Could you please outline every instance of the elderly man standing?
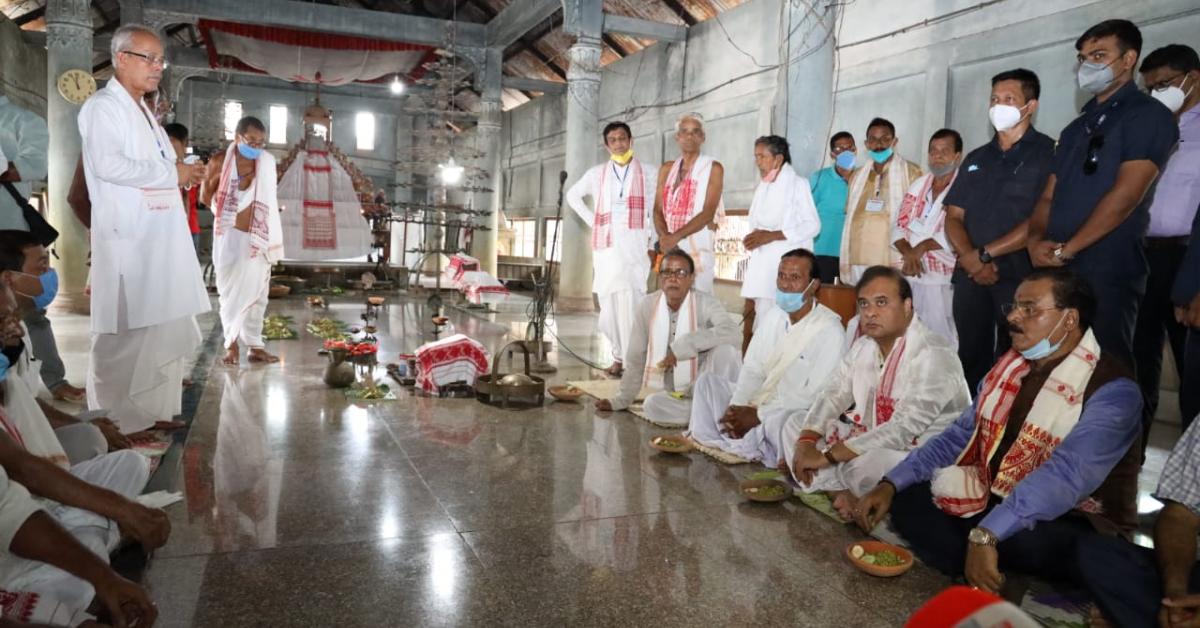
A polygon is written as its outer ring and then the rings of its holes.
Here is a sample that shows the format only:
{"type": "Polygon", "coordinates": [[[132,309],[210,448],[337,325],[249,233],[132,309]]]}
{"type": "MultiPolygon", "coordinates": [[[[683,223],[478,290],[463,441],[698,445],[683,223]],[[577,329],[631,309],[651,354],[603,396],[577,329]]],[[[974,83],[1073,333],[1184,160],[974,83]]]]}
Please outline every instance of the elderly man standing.
{"type": "Polygon", "coordinates": [[[844,330],[839,315],[816,301],[815,296],[820,287],[816,256],[806,249],[795,249],[784,254],[779,262],[776,281],[777,297],[760,315],[757,328],[736,381],[724,379],[713,373],[704,373],[697,379],[688,435],[696,441],[775,467],[784,457],[780,431],[792,413],[806,413],[817,399],[817,393],[837,364],[842,354],[844,330]]]}
{"type": "Polygon", "coordinates": [[[913,448],[940,434],[970,404],[970,396],[956,353],[945,338],[928,330],[914,313],[913,292],[907,280],[895,269],[878,266],[865,270],[856,288],[862,336],[852,345],[807,414],[795,413],[782,430],[787,466],[807,492],[828,491],[842,517],[851,520],[858,497],[865,494],[913,448]]]}
{"type": "Polygon", "coordinates": [[[917,179],[910,188],[893,225],[893,244],[903,257],[897,266],[913,285],[915,311],[918,318],[931,330],[945,337],[957,348],[957,334],[953,311],[953,288],[951,281],[956,261],[946,236],[946,214],[942,205],[955,180],[964,145],[959,133],[950,129],[941,129],[932,135],[928,144],[928,161],[931,171],[917,179]]]}
{"type": "Polygon", "coordinates": [[[150,27],[128,24],[115,31],[111,46],[115,77],[83,106],[79,116],[85,174],[92,205],[91,331],[92,338],[87,389],[89,408],[105,408],[124,433],[174,426],[168,421],[180,411],[185,363],[202,341],[194,315],[210,310],[178,187],[202,182],[203,166],[177,163],[169,138],[142,100],[145,92],[157,90],[165,63],[162,43],[150,27]]]}
{"type": "Polygon", "coordinates": [[[694,289],[712,295],[715,272],[714,232],[710,228],[723,210],[723,166],[711,157],[700,152],[705,139],[702,116],[696,113],[688,113],[680,117],[676,124],[676,140],[681,152],[680,157],[661,166],[658,175],[654,206],[654,221],[659,240],[659,251],[666,252],[678,247],[688,254],[696,263],[694,289]]]}
{"type": "Polygon", "coordinates": [[[614,376],[622,375],[626,344],[630,335],[637,305],[646,293],[646,285],[650,270],[651,234],[650,212],[654,205],[655,190],[651,172],[633,155],[633,143],[629,126],[623,122],[612,122],[605,127],[602,136],[611,160],[592,168],[567,191],[565,200],[592,230],[591,246],[593,250],[593,289],[600,301],[598,328],[608,339],[612,348],[613,362],[607,373],[614,376]],[[592,196],[595,212],[591,211],[584,202],[584,196],[592,196]]]}
{"type": "Polygon", "coordinates": [[[201,197],[214,213],[214,236],[212,252],[226,352],[223,362],[232,366],[240,361],[239,340],[248,347],[248,360],[252,363],[275,363],[280,359],[265,350],[262,329],[269,291],[271,266],[283,256],[283,237],[277,197],[275,158],[263,149],[266,143],[266,129],[258,118],[244,117],[236,125],[236,137],[223,154],[214,157],[209,163],[201,197]]]}
{"type": "Polygon", "coordinates": [[[659,272],[660,290],[646,296],[638,306],[637,315],[626,353],[626,366],[617,398],[597,400],[595,408],[602,411],[622,410],[629,407],[643,388],[655,391],[644,400],[644,413],[653,422],[666,425],[687,426],[691,415],[693,385],[703,373],[711,372],[726,380],[736,380],[741,361],[737,348],[738,324],[715,296],[691,289],[696,266],[688,254],[677,248],[667,252],[661,262],[659,272]]]}
{"type": "Polygon", "coordinates": [[[950,575],[964,574],[969,584],[998,594],[1003,586],[1002,568],[1053,580],[1072,580],[1076,541],[1100,528],[1114,532],[1136,528],[1141,395],[1126,366],[1103,350],[1091,327],[1098,305],[1088,282],[1065,269],[1038,269],[1020,283],[1008,315],[1013,348],[987,373],[975,402],[944,433],[916,449],[859,502],[856,517],[863,530],[870,530],[890,509],[892,524],[924,562],[950,575]]]}
{"type": "Polygon", "coordinates": [[[889,266],[900,262],[900,255],[892,245],[892,226],[903,203],[904,196],[917,178],[922,174],[920,167],[896,155],[895,148],[898,143],[894,125],[886,119],[876,118],[869,123],[865,142],[871,162],[869,167],[859,167],[850,180],[839,260],[842,283],[855,285],[868,267],[876,265],[889,266]]]}
{"type": "Polygon", "coordinates": [[[745,301],[743,329],[743,351],[748,347],[753,330],[757,328],[757,314],[766,312],[774,301],[777,289],[776,282],[781,256],[795,249],[812,250],[813,239],[820,230],[820,222],[808,182],[793,171],[788,143],[784,137],[771,135],[757,138],[754,148],[755,162],[761,177],[750,206],[748,220],[751,231],[745,236],[743,243],[750,256],[745,271],[741,294],[745,301]]]}

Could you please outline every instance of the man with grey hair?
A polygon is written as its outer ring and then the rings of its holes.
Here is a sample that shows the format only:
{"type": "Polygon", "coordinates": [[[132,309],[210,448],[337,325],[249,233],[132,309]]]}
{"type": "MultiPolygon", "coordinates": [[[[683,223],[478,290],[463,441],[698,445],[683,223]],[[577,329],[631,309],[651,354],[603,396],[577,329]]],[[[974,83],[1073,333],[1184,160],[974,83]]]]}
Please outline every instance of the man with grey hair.
{"type": "Polygon", "coordinates": [[[713,158],[700,152],[705,139],[702,116],[697,113],[682,114],[676,124],[676,139],[682,155],[675,160],[664,163],[659,169],[654,208],[654,222],[659,238],[659,251],[666,252],[678,247],[688,253],[696,263],[694,290],[712,295],[715,269],[714,234],[709,228],[723,211],[723,166],[713,158]]]}
{"type": "Polygon", "coordinates": [[[176,426],[169,420],[180,411],[185,364],[202,341],[194,316],[211,309],[192,245],[179,187],[201,183],[204,166],[181,163],[173,152],[169,137],[144,102],[144,94],[157,90],[166,62],[162,43],[150,27],[130,24],[117,29],[112,41],[114,79],[85,103],[78,117],[83,146],[84,171],[92,207],[91,329],[92,337],[87,386],[89,408],[106,408],[123,433],[176,426]]]}

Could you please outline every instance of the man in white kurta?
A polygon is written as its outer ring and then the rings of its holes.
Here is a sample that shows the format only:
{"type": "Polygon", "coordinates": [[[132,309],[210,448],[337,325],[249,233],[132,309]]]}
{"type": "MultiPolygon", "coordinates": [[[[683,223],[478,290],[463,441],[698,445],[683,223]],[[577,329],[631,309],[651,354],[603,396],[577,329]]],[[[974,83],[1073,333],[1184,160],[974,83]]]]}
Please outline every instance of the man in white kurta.
{"type": "Polygon", "coordinates": [[[836,367],[843,352],[842,337],[844,333],[840,317],[830,309],[816,302],[814,296],[819,288],[815,255],[806,250],[792,251],[780,261],[777,282],[780,299],[759,315],[759,325],[750,344],[736,381],[723,379],[714,373],[701,374],[696,383],[688,436],[699,442],[774,467],[783,459],[782,430],[790,415],[807,412],[827,377],[836,367]]]}
{"type": "Polygon", "coordinates": [[[247,346],[249,362],[278,363],[278,358],[266,351],[262,331],[269,292],[271,267],[283,257],[283,237],[277,197],[275,158],[263,148],[266,142],[265,126],[256,118],[246,116],[236,125],[236,136],[223,155],[210,161],[201,197],[214,213],[214,236],[212,253],[226,353],[224,364],[236,364],[240,361],[239,345],[247,346]]]}
{"type": "Polygon", "coordinates": [[[83,147],[84,172],[92,205],[91,329],[92,337],[87,384],[88,406],[93,409],[104,408],[124,433],[143,431],[180,413],[185,364],[202,342],[194,316],[210,309],[179,191],[180,186],[201,182],[202,166],[177,163],[169,138],[142,100],[145,93],[157,89],[162,72],[163,46],[151,29],[130,25],[114,35],[114,46],[120,46],[113,58],[115,78],[85,103],[78,117],[83,147]]]}
{"type": "Polygon", "coordinates": [[[911,288],[896,269],[878,266],[867,269],[857,289],[863,333],[843,358],[807,414],[793,414],[783,430],[786,462],[805,492],[824,491],[830,493],[838,510],[848,519],[857,498],[872,489],[908,452],[940,433],[958,417],[971,399],[957,354],[946,339],[930,331],[913,314],[911,288]]]}
{"type": "Polygon", "coordinates": [[[784,137],[772,135],[758,138],[754,146],[755,161],[761,177],[750,206],[748,218],[750,231],[743,240],[744,246],[750,253],[743,279],[741,295],[746,301],[744,328],[744,346],[748,344],[751,333],[758,325],[756,314],[767,311],[774,300],[776,289],[776,275],[782,255],[796,249],[812,250],[814,237],[820,232],[821,225],[808,181],[796,174],[792,167],[788,143],[784,137]]]}
{"type": "Polygon", "coordinates": [[[681,152],[680,156],[673,161],[664,163],[659,169],[654,208],[654,222],[659,241],[659,250],[662,254],[677,247],[689,254],[696,264],[693,289],[712,295],[715,276],[715,232],[713,228],[723,213],[723,166],[712,157],[701,153],[705,137],[702,117],[696,113],[688,113],[681,116],[676,124],[676,140],[681,152]]]}
{"type": "Polygon", "coordinates": [[[637,305],[646,293],[652,247],[652,213],[655,187],[651,172],[633,154],[629,128],[624,123],[614,122],[605,127],[604,143],[610,154],[610,160],[589,170],[566,193],[566,202],[592,230],[591,245],[593,253],[593,290],[600,303],[598,327],[611,344],[613,364],[607,373],[616,376],[622,374],[626,344],[630,334],[637,305]],[[592,198],[595,211],[590,210],[583,200],[588,196],[592,198]]]}
{"type": "Polygon", "coordinates": [[[905,274],[913,288],[914,306],[917,317],[930,329],[948,339],[957,351],[957,334],[953,314],[953,287],[950,281],[957,261],[945,234],[945,214],[943,202],[956,177],[962,148],[961,137],[954,130],[942,129],[935,133],[929,143],[928,161],[931,171],[918,178],[908,190],[892,228],[892,242],[902,258],[893,265],[905,274]]]}
{"type": "Polygon", "coordinates": [[[676,249],[665,256],[660,266],[660,290],[646,296],[639,305],[626,356],[626,367],[617,397],[611,400],[598,400],[596,406],[600,411],[623,410],[632,405],[642,390],[650,391],[643,404],[643,411],[649,420],[658,424],[683,427],[688,424],[691,413],[693,385],[701,374],[711,372],[726,380],[736,380],[741,361],[737,345],[740,336],[737,322],[716,297],[691,289],[695,263],[684,253],[676,249]]]}

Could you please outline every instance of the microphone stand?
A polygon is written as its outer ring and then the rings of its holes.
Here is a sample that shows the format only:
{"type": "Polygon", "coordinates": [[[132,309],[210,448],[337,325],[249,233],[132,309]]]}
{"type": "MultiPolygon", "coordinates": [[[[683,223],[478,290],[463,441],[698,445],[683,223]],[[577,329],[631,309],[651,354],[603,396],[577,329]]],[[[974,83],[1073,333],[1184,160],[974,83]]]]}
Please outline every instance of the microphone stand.
{"type": "Polygon", "coordinates": [[[541,277],[534,280],[534,310],[526,334],[527,340],[532,340],[536,345],[535,351],[536,361],[530,370],[540,373],[552,373],[558,369],[549,362],[545,345],[545,327],[547,318],[553,306],[555,288],[554,271],[556,265],[553,261],[556,255],[563,212],[562,207],[565,183],[568,177],[567,171],[559,171],[559,184],[555,218],[556,218],[554,233],[551,241],[550,256],[545,260],[541,277]]]}

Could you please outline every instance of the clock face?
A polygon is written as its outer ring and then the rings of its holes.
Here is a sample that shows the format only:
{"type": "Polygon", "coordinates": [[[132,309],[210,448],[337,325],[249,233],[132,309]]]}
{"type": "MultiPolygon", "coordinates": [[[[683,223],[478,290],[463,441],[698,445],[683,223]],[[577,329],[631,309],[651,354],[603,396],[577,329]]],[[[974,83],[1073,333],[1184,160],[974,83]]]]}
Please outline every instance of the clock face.
{"type": "Polygon", "coordinates": [[[67,101],[77,105],[81,104],[96,91],[96,82],[90,73],[79,69],[72,69],[64,72],[58,77],[57,86],[60,95],[67,101]]]}

